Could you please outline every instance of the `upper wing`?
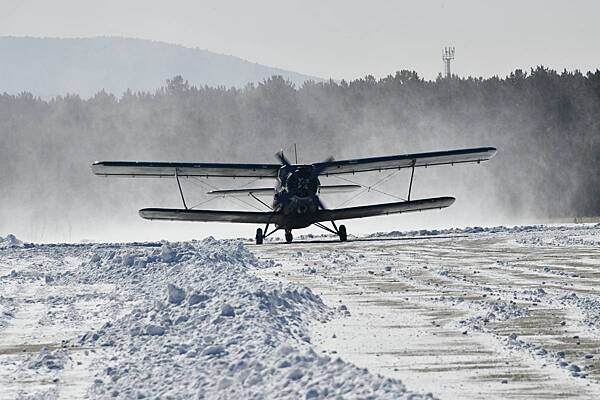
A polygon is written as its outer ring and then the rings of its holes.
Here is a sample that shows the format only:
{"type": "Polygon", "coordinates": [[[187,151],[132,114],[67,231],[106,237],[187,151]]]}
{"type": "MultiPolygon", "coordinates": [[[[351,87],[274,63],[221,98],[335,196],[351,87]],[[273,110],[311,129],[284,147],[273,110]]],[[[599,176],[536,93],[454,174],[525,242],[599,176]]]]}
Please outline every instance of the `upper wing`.
{"type": "MultiPolygon", "coordinates": [[[[97,175],[127,176],[166,177],[178,175],[184,177],[192,176],[205,177],[256,177],[273,178],[277,176],[281,164],[257,164],[162,162],[108,161],[97,161],[92,164],[92,172],[97,175]]],[[[314,164],[316,168],[320,169],[322,175],[350,173],[389,169],[428,166],[472,162],[478,162],[490,159],[496,154],[496,149],[491,147],[478,148],[378,157],[335,161],[314,164]]]]}
{"type": "Polygon", "coordinates": [[[479,162],[487,160],[491,158],[496,154],[497,150],[492,147],[483,147],[479,148],[461,149],[456,150],[398,155],[345,160],[333,161],[325,163],[318,163],[314,166],[319,169],[322,164],[322,175],[339,174],[391,169],[409,168],[413,166],[418,167],[460,163],[479,162]]]}
{"type": "Polygon", "coordinates": [[[189,221],[212,222],[221,222],[244,223],[262,224],[278,222],[276,213],[270,212],[257,212],[235,211],[203,210],[169,209],[165,208],[148,208],[139,210],[139,214],[142,218],[152,220],[172,220],[189,221]]]}
{"type": "Polygon", "coordinates": [[[409,201],[389,203],[354,207],[337,209],[320,210],[317,216],[317,221],[327,221],[360,218],[399,213],[419,211],[448,207],[454,203],[455,198],[451,197],[439,197],[437,198],[432,198],[409,201]]]}
{"type": "Polygon", "coordinates": [[[168,177],[177,175],[183,177],[197,176],[200,177],[258,177],[273,178],[277,176],[277,173],[281,165],[277,164],[248,164],[226,163],[197,163],[173,162],[100,161],[92,163],[92,170],[94,174],[99,175],[123,176],[132,177],[140,176],[151,177],[168,177]]]}

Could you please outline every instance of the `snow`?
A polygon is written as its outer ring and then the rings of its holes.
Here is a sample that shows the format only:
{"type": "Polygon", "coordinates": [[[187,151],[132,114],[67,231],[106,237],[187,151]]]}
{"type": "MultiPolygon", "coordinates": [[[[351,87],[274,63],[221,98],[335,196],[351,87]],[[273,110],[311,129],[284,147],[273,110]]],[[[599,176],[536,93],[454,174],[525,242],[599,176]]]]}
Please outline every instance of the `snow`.
{"type": "Polygon", "coordinates": [[[339,314],[327,324],[314,323],[310,330],[313,344],[319,349],[386,376],[401,378],[410,388],[430,391],[441,398],[600,398],[600,365],[597,360],[600,346],[600,293],[597,284],[600,273],[600,225],[575,225],[501,227],[382,233],[347,243],[292,244],[284,246],[257,246],[252,249],[260,259],[270,260],[274,267],[254,272],[260,277],[275,282],[290,282],[311,287],[329,306],[348,309],[348,314],[339,314]]]}
{"type": "Polygon", "coordinates": [[[520,225],[509,227],[504,226],[452,228],[435,230],[429,230],[425,229],[421,230],[403,231],[379,232],[374,233],[367,236],[369,238],[383,238],[406,237],[473,234],[508,234],[518,236],[520,243],[541,243],[542,241],[556,245],[569,245],[580,244],[589,245],[600,244],[600,238],[596,233],[600,227],[600,223],[595,224],[580,224],[576,225],[572,224],[558,225],[520,225]],[[584,238],[587,233],[592,233],[588,238],[584,238]],[[574,231],[578,234],[572,235],[574,231]],[[527,233],[532,233],[532,235],[527,235],[527,233]]]}
{"type": "Polygon", "coordinates": [[[600,225],[573,225],[502,227],[383,233],[345,243],[334,242],[246,245],[238,241],[206,240],[185,242],[66,244],[42,245],[25,244],[14,237],[1,239],[0,262],[0,399],[27,398],[195,398],[199,399],[260,398],[475,398],[600,398],[600,293],[597,284],[600,274],[600,225]]]}
{"type": "Polygon", "coordinates": [[[252,274],[252,270],[265,268],[241,242],[208,240],[179,243],[51,245],[37,245],[31,248],[11,247],[2,253],[0,289],[4,295],[1,300],[3,315],[0,337],[0,373],[1,398],[27,397],[48,398],[139,398],[152,397],[181,399],[282,398],[334,398],[338,396],[358,398],[431,398],[411,392],[398,380],[377,375],[335,357],[317,352],[312,344],[308,326],[313,321],[329,321],[335,312],[308,288],[288,283],[268,283],[252,274]]]}
{"type": "Polygon", "coordinates": [[[24,246],[23,242],[18,239],[13,235],[9,234],[4,238],[0,236],[0,249],[10,248],[17,247],[24,247],[24,246]]]}

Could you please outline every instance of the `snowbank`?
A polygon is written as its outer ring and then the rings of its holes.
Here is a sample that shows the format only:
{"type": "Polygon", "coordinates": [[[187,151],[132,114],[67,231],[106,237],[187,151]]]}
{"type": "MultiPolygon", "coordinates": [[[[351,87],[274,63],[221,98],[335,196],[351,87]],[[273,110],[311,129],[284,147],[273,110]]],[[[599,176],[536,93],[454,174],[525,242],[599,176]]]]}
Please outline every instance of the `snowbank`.
{"type": "Polygon", "coordinates": [[[527,225],[508,227],[504,226],[484,227],[474,226],[476,227],[454,228],[435,230],[437,229],[429,230],[425,229],[419,230],[405,231],[378,232],[365,236],[371,238],[404,237],[427,236],[445,235],[468,234],[478,234],[501,233],[509,234],[526,233],[531,233],[535,235],[535,238],[539,239],[539,234],[546,232],[563,232],[572,230],[580,233],[587,230],[595,232],[600,228],[600,224],[584,224],[570,225],[527,225]]]}
{"type": "Polygon", "coordinates": [[[408,392],[400,381],[377,376],[341,360],[316,353],[310,343],[307,327],[309,321],[326,321],[333,314],[311,290],[292,285],[268,284],[249,273],[247,269],[259,266],[259,262],[240,242],[215,240],[210,238],[201,242],[167,243],[155,248],[131,247],[124,246],[97,250],[90,257],[89,261],[64,279],[82,282],[118,283],[119,295],[136,305],[120,318],[82,336],[76,344],[103,350],[97,354],[110,354],[98,358],[95,382],[89,392],[93,398],[138,398],[151,397],[187,399],[337,398],[376,398],[380,399],[429,398],[408,392]]]}
{"type": "Polygon", "coordinates": [[[13,235],[12,234],[8,234],[5,238],[0,237],[0,249],[6,248],[23,247],[24,247],[24,245],[22,241],[18,239],[13,235]]]}

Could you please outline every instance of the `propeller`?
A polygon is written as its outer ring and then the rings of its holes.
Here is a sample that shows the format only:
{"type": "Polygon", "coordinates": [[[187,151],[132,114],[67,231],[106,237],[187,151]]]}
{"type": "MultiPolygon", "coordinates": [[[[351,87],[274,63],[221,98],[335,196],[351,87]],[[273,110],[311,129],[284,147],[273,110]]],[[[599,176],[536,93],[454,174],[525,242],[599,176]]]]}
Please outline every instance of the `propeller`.
{"type": "MultiPolygon", "coordinates": [[[[330,156],[325,161],[318,163],[313,164],[313,167],[311,173],[311,179],[317,179],[320,174],[333,162],[334,158],[330,156]]],[[[293,165],[285,156],[282,150],[276,153],[276,156],[285,168],[293,165]]],[[[319,208],[324,210],[327,209],[325,205],[319,197],[318,195],[314,194],[315,199],[319,208]]]]}
{"type": "MultiPolygon", "coordinates": [[[[311,177],[316,180],[320,174],[333,162],[334,158],[331,156],[326,159],[326,160],[322,162],[317,164],[313,164],[313,168],[311,177]]],[[[318,195],[315,194],[316,201],[318,205],[319,208],[325,210],[327,209],[325,205],[318,195]]]]}
{"type": "Polygon", "coordinates": [[[331,156],[324,161],[320,163],[313,164],[313,170],[312,174],[315,178],[319,176],[334,160],[335,159],[331,156]]]}
{"type": "Polygon", "coordinates": [[[318,195],[315,194],[315,198],[318,206],[320,209],[325,210],[327,209],[325,205],[318,195]]]}
{"type": "Polygon", "coordinates": [[[280,151],[276,153],[276,156],[284,166],[288,167],[288,166],[292,165],[289,161],[284,155],[283,150],[280,151]]]}

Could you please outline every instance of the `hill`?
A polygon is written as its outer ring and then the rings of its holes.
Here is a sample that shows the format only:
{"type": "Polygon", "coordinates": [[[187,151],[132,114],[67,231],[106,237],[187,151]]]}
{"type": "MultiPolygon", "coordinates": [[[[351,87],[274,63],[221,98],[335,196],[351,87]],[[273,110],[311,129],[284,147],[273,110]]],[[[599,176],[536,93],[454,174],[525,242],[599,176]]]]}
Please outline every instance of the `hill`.
{"type": "Polygon", "coordinates": [[[105,37],[72,39],[17,37],[0,37],[0,93],[16,94],[27,91],[45,98],[72,93],[85,97],[89,97],[101,90],[119,95],[129,89],[133,91],[151,91],[163,85],[166,79],[181,74],[193,85],[204,86],[242,87],[251,82],[258,82],[274,75],[280,75],[298,86],[308,79],[320,79],[247,61],[233,56],[218,54],[205,50],[146,40],[114,37],[105,37]]]}

